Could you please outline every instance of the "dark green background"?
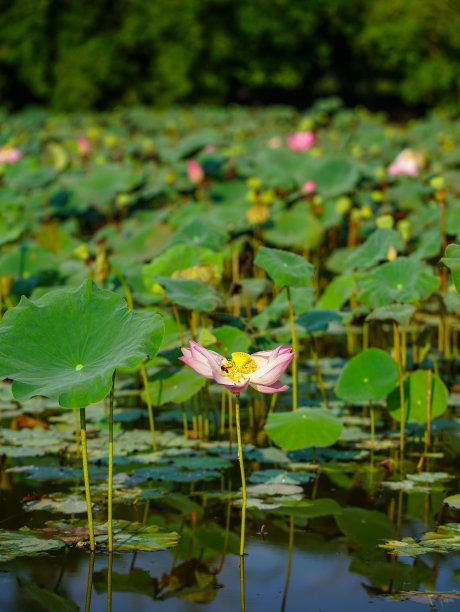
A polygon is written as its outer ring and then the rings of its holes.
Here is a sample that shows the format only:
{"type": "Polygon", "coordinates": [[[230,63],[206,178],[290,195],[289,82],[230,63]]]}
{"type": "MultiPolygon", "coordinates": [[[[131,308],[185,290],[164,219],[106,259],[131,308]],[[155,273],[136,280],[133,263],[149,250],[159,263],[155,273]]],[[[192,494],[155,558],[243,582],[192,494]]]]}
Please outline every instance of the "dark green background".
{"type": "Polygon", "coordinates": [[[0,95],[2,103],[16,109],[31,103],[46,104],[57,110],[67,110],[112,108],[118,104],[225,103],[233,101],[248,103],[279,102],[307,106],[316,96],[338,94],[348,103],[363,103],[375,108],[420,109],[441,104],[455,106],[459,97],[460,79],[460,0],[72,0],[0,0],[0,95]]]}

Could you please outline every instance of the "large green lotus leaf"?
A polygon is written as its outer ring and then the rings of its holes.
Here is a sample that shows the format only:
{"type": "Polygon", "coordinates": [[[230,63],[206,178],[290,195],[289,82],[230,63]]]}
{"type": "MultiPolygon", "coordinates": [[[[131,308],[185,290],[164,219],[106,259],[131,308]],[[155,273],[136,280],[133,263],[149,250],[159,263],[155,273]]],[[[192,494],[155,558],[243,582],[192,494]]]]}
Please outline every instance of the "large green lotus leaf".
{"type": "Polygon", "coordinates": [[[273,226],[268,228],[263,232],[265,240],[280,247],[295,247],[302,248],[306,245],[311,249],[316,248],[322,239],[323,233],[323,227],[319,220],[315,217],[307,209],[295,208],[278,212],[272,215],[271,219],[273,226]]]}
{"type": "MultiPolygon", "coordinates": [[[[167,378],[162,378],[149,382],[149,390],[152,403],[155,406],[161,406],[169,402],[182,403],[194,396],[206,383],[206,379],[195,372],[186,365],[184,368],[167,378]]],[[[145,402],[145,393],[142,394],[145,402]]]]}
{"type": "Polygon", "coordinates": [[[257,254],[254,263],[265,270],[274,281],[277,288],[290,287],[304,287],[311,286],[314,274],[315,267],[303,257],[291,252],[265,247],[261,247],[257,254]]]}
{"type": "Polygon", "coordinates": [[[57,176],[56,170],[51,166],[40,165],[37,161],[30,158],[23,158],[17,164],[7,165],[4,171],[4,181],[6,186],[16,189],[25,191],[43,188],[51,183],[57,176]]]}
{"type": "Polygon", "coordinates": [[[329,324],[334,321],[341,322],[343,317],[337,310],[313,310],[303,314],[296,318],[296,323],[303,327],[308,334],[312,334],[314,332],[323,332],[327,331],[329,324]]]}
{"type": "Polygon", "coordinates": [[[38,538],[27,528],[23,528],[19,531],[12,531],[0,530],[0,562],[8,561],[19,556],[35,556],[54,549],[62,548],[64,545],[63,541],[52,539],[44,539],[38,538]]]}
{"type": "Polygon", "coordinates": [[[398,368],[394,359],[387,353],[380,349],[372,348],[364,351],[347,362],[340,375],[335,390],[336,396],[348,402],[361,402],[377,400],[385,396],[394,389],[399,377],[398,368]]]}
{"type": "Polygon", "coordinates": [[[304,500],[298,501],[294,500],[290,501],[283,501],[283,505],[273,511],[276,514],[289,515],[303,520],[337,514],[341,511],[341,508],[335,500],[328,498],[318,498],[311,500],[304,500]]]}
{"type": "Polygon", "coordinates": [[[29,598],[39,603],[45,609],[49,612],[78,612],[80,609],[78,605],[73,601],[66,598],[45,587],[41,587],[34,582],[22,577],[18,578],[19,583],[25,590],[29,598]]]}
{"type": "Polygon", "coordinates": [[[158,283],[165,287],[165,296],[173,303],[188,309],[203,312],[212,312],[221,303],[222,299],[220,295],[213,287],[208,285],[197,279],[169,278],[161,276],[157,278],[158,283]]]}
{"type": "Polygon", "coordinates": [[[315,181],[317,191],[324,197],[332,197],[344,194],[352,190],[355,186],[359,178],[359,166],[357,161],[350,159],[335,157],[329,157],[321,161],[320,165],[312,171],[310,178],[315,181]]]}
{"type": "Polygon", "coordinates": [[[409,325],[410,321],[416,310],[415,306],[411,304],[390,304],[388,305],[377,308],[366,317],[366,320],[392,320],[406,327],[409,325]]]}
{"type": "Polygon", "coordinates": [[[141,175],[129,166],[111,163],[99,166],[82,175],[76,175],[70,176],[65,179],[65,184],[71,193],[68,206],[81,211],[87,210],[90,206],[94,206],[105,211],[110,205],[117,193],[124,192],[129,192],[139,185],[142,179],[141,175]]]}
{"type": "Polygon", "coordinates": [[[391,262],[387,262],[371,272],[357,277],[357,281],[360,288],[358,299],[362,302],[374,308],[395,302],[400,303],[410,303],[427,298],[439,285],[439,278],[431,272],[427,265],[414,259],[400,257],[391,262]]]}
{"type": "Polygon", "coordinates": [[[335,515],[336,522],[344,534],[365,548],[373,548],[383,540],[394,538],[396,534],[396,528],[394,524],[388,516],[380,512],[372,510],[368,510],[360,508],[346,508],[341,512],[335,515]]]}
{"type": "Polygon", "coordinates": [[[349,299],[356,289],[355,279],[353,275],[348,276],[342,275],[336,277],[330,282],[318,301],[317,307],[323,309],[340,309],[349,299]]]}
{"type": "Polygon", "coordinates": [[[175,272],[197,266],[209,266],[218,274],[222,273],[223,265],[223,258],[220,253],[216,253],[206,248],[194,245],[181,245],[177,244],[166,251],[154,259],[150,263],[143,266],[142,275],[145,286],[150,290],[157,281],[159,276],[172,276],[175,272]]]}
{"type": "Polygon", "coordinates": [[[99,289],[89,281],[85,281],[78,289],[66,288],[48,293],[34,303],[23,296],[17,307],[8,309],[0,325],[0,379],[13,378],[13,395],[21,402],[37,394],[56,399],[63,408],[85,407],[104,398],[111,388],[113,371],[118,367],[134,368],[148,355],[152,357],[156,355],[164,334],[164,325],[160,316],[150,312],[137,312],[129,310],[124,299],[116,293],[99,289]]]}
{"type": "Polygon", "coordinates": [[[352,272],[356,270],[363,270],[371,268],[380,261],[387,260],[389,248],[392,246],[399,252],[404,248],[401,233],[395,230],[388,228],[379,228],[372,233],[363,244],[353,249],[348,249],[343,252],[341,251],[331,258],[328,268],[336,272],[352,272]]]}
{"type": "Polygon", "coordinates": [[[188,244],[205,247],[214,251],[221,251],[227,238],[227,231],[220,226],[214,223],[210,223],[208,219],[200,218],[194,218],[183,224],[172,237],[167,246],[169,248],[177,244],[184,245],[188,244]]]}
{"type": "MultiPolygon", "coordinates": [[[[404,383],[405,405],[405,422],[416,422],[424,425],[427,421],[428,396],[427,398],[428,380],[428,371],[424,370],[416,370],[410,374],[404,383]]],[[[448,391],[442,380],[433,373],[431,376],[431,419],[438,417],[444,413],[447,408],[448,400],[448,391]]],[[[400,391],[398,387],[388,396],[387,403],[387,407],[391,415],[397,420],[401,420],[401,412],[400,391]]]]}
{"type": "Polygon", "coordinates": [[[241,330],[235,327],[229,325],[225,325],[214,329],[211,331],[218,341],[224,348],[224,352],[228,355],[234,352],[247,352],[251,344],[251,338],[241,330]]]}
{"type": "Polygon", "coordinates": [[[460,295],[460,245],[452,244],[447,246],[445,254],[445,257],[441,259],[442,263],[451,270],[452,277],[456,290],[460,295]]]}
{"type": "Polygon", "coordinates": [[[328,410],[321,408],[301,408],[294,411],[270,414],[265,425],[265,430],[270,439],[283,449],[294,450],[310,447],[326,447],[335,443],[339,438],[342,432],[342,422],[328,410]]]}

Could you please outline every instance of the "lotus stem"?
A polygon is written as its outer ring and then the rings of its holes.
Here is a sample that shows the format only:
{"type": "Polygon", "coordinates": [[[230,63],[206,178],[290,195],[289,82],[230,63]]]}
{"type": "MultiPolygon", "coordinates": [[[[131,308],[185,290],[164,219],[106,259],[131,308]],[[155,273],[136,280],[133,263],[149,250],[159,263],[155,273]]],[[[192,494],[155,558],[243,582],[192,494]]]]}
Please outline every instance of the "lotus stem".
{"type": "Polygon", "coordinates": [[[244,554],[245,530],[246,508],[246,485],[244,468],[243,455],[241,431],[240,418],[240,399],[239,394],[235,394],[235,404],[236,420],[237,432],[238,454],[241,477],[243,498],[242,503],[241,526],[240,553],[241,558],[244,554]]]}
{"type": "Polygon", "coordinates": [[[327,395],[325,390],[319,361],[317,349],[317,342],[316,338],[312,333],[311,340],[311,350],[314,360],[317,373],[318,383],[323,401],[326,408],[328,409],[329,407],[327,395]]]}
{"type": "Polygon", "coordinates": [[[113,411],[114,397],[115,371],[114,371],[112,379],[112,386],[110,391],[109,408],[109,456],[108,489],[108,547],[109,553],[113,553],[113,527],[112,523],[113,511],[113,411]]]}
{"type": "Polygon", "coordinates": [[[296,333],[295,328],[294,312],[291,297],[290,288],[286,286],[289,311],[290,322],[291,328],[291,333],[294,356],[292,362],[292,369],[293,383],[292,398],[293,404],[292,406],[293,410],[296,410],[298,405],[297,402],[298,393],[297,380],[297,371],[298,347],[296,333]]]}
{"type": "Polygon", "coordinates": [[[95,553],[91,551],[88,572],[87,585],[85,603],[85,612],[89,612],[90,608],[91,601],[92,587],[93,577],[95,558],[95,553]]]}
{"type": "Polygon", "coordinates": [[[374,446],[375,438],[375,409],[373,404],[371,400],[369,402],[370,413],[371,423],[371,463],[373,463],[374,446]]]}
{"type": "Polygon", "coordinates": [[[229,420],[229,452],[231,455],[232,451],[233,431],[233,403],[232,396],[230,391],[228,391],[228,398],[229,420]]]}
{"type": "Polygon", "coordinates": [[[131,311],[133,308],[133,300],[132,293],[130,289],[129,285],[121,273],[116,266],[114,266],[110,261],[110,266],[112,271],[122,286],[124,291],[128,307],[131,311]]]}
{"type": "Polygon", "coordinates": [[[183,422],[184,435],[185,439],[188,439],[188,424],[186,411],[184,403],[181,403],[182,418],[183,422]]]}
{"type": "Polygon", "coordinates": [[[89,477],[88,466],[87,447],[86,424],[85,408],[80,408],[80,415],[81,443],[82,462],[84,477],[85,493],[87,508],[88,525],[90,541],[90,547],[91,553],[95,551],[94,529],[93,524],[91,499],[89,477]]]}
{"type": "Polygon", "coordinates": [[[226,388],[222,386],[221,401],[221,418],[220,429],[220,433],[223,434],[225,433],[225,426],[226,404],[226,388]]]}
{"type": "Polygon", "coordinates": [[[400,430],[400,456],[401,470],[403,470],[404,452],[404,441],[405,419],[405,405],[404,384],[403,371],[401,359],[401,350],[399,330],[396,322],[393,322],[394,338],[394,345],[399,374],[400,400],[401,409],[400,430]]]}
{"type": "Polygon", "coordinates": [[[172,306],[174,315],[178,329],[179,334],[181,343],[181,345],[185,345],[185,343],[182,325],[180,319],[179,313],[176,304],[172,303],[172,306]]]}
{"type": "Polygon", "coordinates": [[[76,457],[78,461],[80,458],[80,429],[78,420],[78,416],[77,409],[73,408],[74,421],[75,427],[76,449],[76,457]]]}
{"type": "Polygon", "coordinates": [[[157,452],[157,448],[155,434],[155,429],[153,412],[148,382],[147,374],[145,366],[143,362],[141,362],[140,367],[146,396],[146,400],[148,411],[149,423],[152,439],[153,452],[157,452]]]}

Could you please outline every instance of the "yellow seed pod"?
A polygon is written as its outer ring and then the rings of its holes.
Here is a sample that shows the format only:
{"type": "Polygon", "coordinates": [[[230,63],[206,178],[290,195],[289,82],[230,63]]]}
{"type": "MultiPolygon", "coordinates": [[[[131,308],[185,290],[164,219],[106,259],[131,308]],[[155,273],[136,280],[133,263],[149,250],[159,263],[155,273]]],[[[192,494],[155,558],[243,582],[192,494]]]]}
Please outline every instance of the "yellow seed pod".
{"type": "Polygon", "coordinates": [[[371,196],[373,201],[376,202],[382,202],[383,198],[383,192],[380,190],[373,190],[371,196]]]}
{"type": "Polygon", "coordinates": [[[379,166],[374,170],[374,174],[375,176],[378,180],[382,180],[386,178],[386,171],[384,167],[383,166],[379,166]]]}
{"type": "Polygon", "coordinates": [[[257,191],[261,188],[262,182],[260,178],[256,177],[251,177],[246,180],[246,185],[252,190],[257,191]]]}
{"type": "Polygon", "coordinates": [[[87,244],[83,243],[74,249],[73,253],[79,258],[85,260],[87,260],[90,256],[90,255],[87,244]]]}
{"type": "Polygon", "coordinates": [[[111,148],[115,147],[118,143],[118,137],[114,134],[108,134],[104,137],[103,142],[104,146],[108,147],[106,148],[111,148]]]}
{"type": "Polygon", "coordinates": [[[257,193],[255,190],[251,189],[251,190],[247,192],[245,196],[245,200],[249,202],[255,202],[257,199],[257,193]]]}
{"type": "Polygon", "coordinates": [[[250,224],[255,225],[263,224],[268,220],[270,215],[270,211],[268,207],[264,205],[259,204],[255,204],[255,205],[249,208],[246,212],[246,219],[250,224]]]}
{"type": "Polygon", "coordinates": [[[394,218],[389,214],[385,214],[378,217],[377,216],[376,223],[377,227],[381,229],[389,229],[393,228],[394,224],[394,218]]]}
{"type": "Polygon", "coordinates": [[[353,208],[350,213],[350,218],[352,222],[358,222],[361,218],[362,217],[361,210],[358,208],[353,208]]]}
{"type": "Polygon", "coordinates": [[[365,205],[361,207],[361,218],[364,219],[370,219],[373,217],[373,213],[372,209],[369,205],[365,205]]]}
{"type": "Polygon", "coordinates": [[[103,155],[97,155],[95,158],[95,164],[98,165],[104,165],[106,162],[107,161],[105,156],[103,155]]]}
{"type": "Polygon", "coordinates": [[[352,205],[352,202],[350,198],[345,196],[342,196],[336,201],[335,206],[335,210],[340,214],[346,214],[350,209],[352,205]]]}
{"type": "Polygon", "coordinates": [[[302,118],[299,124],[299,131],[308,131],[313,130],[314,126],[314,122],[312,118],[307,116],[302,118]]]}
{"type": "Polygon", "coordinates": [[[105,245],[102,244],[97,246],[95,262],[95,267],[94,280],[96,284],[101,285],[104,283],[109,274],[110,270],[110,264],[108,259],[105,245]]]}
{"type": "Polygon", "coordinates": [[[160,284],[156,283],[154,283],[151,288],[151,293],[155,295],[160,296],[164,294],[165,290],[160,284]]]}
{"type": "Polygon", "coordinates": [[[130,198],[129,194],[125,193],[121,193],[117,195],[116,200],[116,204],[121,207],[126,207],[129,203],[130,198]]]}
{"type": "Polygon", "coordinates": [[[87,135],[90,140],[94,141],[98,140],[99,137],[101,133],[101,128],[98,126],[90,126],[87,131],[87,135]]]}
{"type": "Polygon", "coordinates": [[[246,365],[251,359],[251,357],[248,353],[240,352],[234,352],[236,353],[232,353],[232,360],[236,367],[239,368],[246,365]]]}
{"type": "Polygon", "coordinates": [[[396,228],[402,235],[403,240],[406,244],[410,239],[411,235],[410,224],[408,220],[406,219],[402,219],[397,223],[396,228]]]}
{"type": "Polygon", "coordinates": [[[0,285],[2,297],[5,298],[9,297],[11,293],[13,286],[14,278],[12,274],[5,276],[0,278],[0,285]]]}
{"type": "Polygon", "coordinates": [[[260,195],[260,200],[262,204],[271,205],[274,200],[276,195],[274,189],[270,188],[263,191],[260,195]]]}
{"type": "Polygon", "coordinates": [[[444,189],[445,185],[445,181],[444,177],[440,176],[436,176],[430,179],[430,186],[436,191],[444,189]]]}
{"type": "Polygon", "coordinates": [[[166,183],[170,185],[171,184],[176,180],[176,175],[172,172],[171,171],[166,174],[165,179],[166,183]]]}

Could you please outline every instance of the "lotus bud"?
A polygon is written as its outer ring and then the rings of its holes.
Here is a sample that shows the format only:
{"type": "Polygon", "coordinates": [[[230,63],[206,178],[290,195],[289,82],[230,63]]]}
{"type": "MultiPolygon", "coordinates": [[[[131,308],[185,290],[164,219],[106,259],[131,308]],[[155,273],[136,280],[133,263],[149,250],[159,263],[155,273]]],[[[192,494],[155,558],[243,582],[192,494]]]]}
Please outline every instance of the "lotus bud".
{"type": "Polygon", "coordinates": [[[255,204],[246,211],[246,218],[249,223],[253,225],[257,225],[265,223],[269,218],[270,214],[269,207],[261,204],[255,204]]]}
{"type": "Polygon", "coordinates": [[[77,144],[78,150],[81,156],[85,157],[89,155],[91,148],[90,142],[87,138],[83,136],[79,136],[77,139],[77,144]]]}
{"type": "Polygon", "coordinates": [[[301,189],[302,193],[306,194],[310,194],[315,192],[316,190],[316,184],[314,180],[307,180],[303,185],[301,189]]]}
{"type": "Polygon", "coordinates": [[[104,244],[99,244],[96,251],[94,280],[96,284],[102,286],[109,274],[110,270],[110,264],[108,259],[107,254],[106,248],[104,244]]]}
{"type": "Polygon", "coordinates": [[[0,164],[15,164],[21,159],[22,155],[21,151],[19,149],[6,145],[2,146],[4,147],[0,147],[0,164]]]}
{"type": "Polygon", "coordinates": [[[204,171],[200,163],[195,160],[190,160],[187,165],[187,172],[189,180],[195,185],[199,185],[203,182],[205,175],[204,171]]]}
{"type": "Polygon", "coordinates": [[[395,247],[391,244],[389,247],[387,255],[387,258],[390,262],[395,260],[397,257],[397,251],[395,247]]]}
{"type": "Polygon", "coordinates": [[[287,140],[287,145],[290,150],[296,152],[303,152],[309,150],[314,144],[316,139],[314,134],[311,130],[309,131],[299,131],[288,135],[287,140]]]}

